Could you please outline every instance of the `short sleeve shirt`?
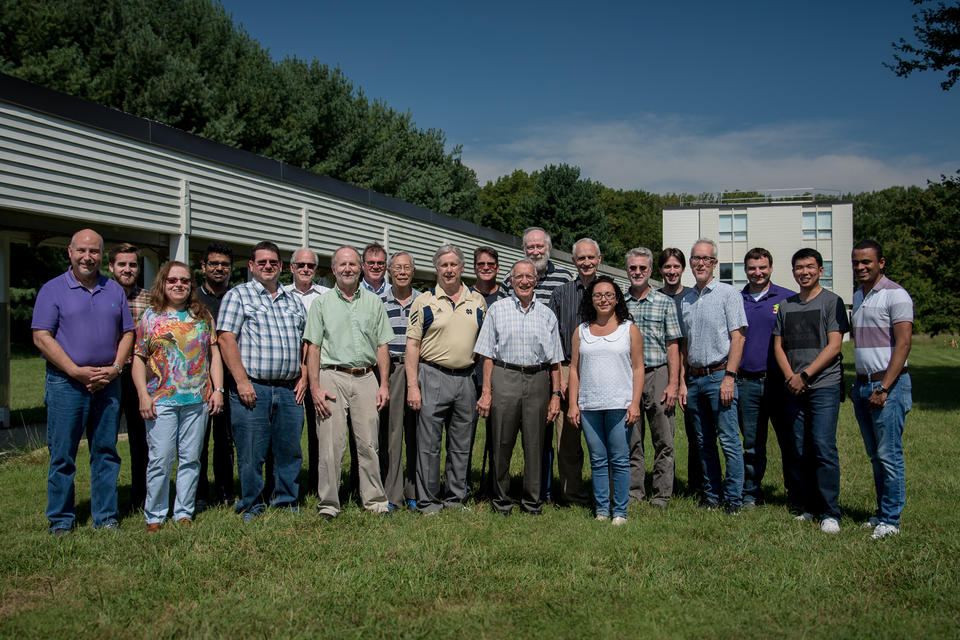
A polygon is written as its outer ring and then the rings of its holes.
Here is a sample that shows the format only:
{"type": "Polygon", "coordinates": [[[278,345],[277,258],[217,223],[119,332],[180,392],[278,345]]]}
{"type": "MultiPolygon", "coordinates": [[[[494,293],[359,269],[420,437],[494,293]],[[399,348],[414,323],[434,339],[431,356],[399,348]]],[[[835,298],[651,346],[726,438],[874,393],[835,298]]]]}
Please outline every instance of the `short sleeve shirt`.
{"type": "Polygon", "coordinates": [[[210,347],[217,341],[209,321],[193,317],[188,311],[157,312],[148,308],[141,316],[138,324],[134,355],[143,358],[149,371],[147,390],[158,406],[181,406],[201,403],[209,399],[211,388],[209,364],[210,347]]]}
{"type": "MultiPolygon", "coordinates": [[[[798,372],[810,365],[828,343],[828,333],[834,332],[845,333],[850,330],[843,301],[835,294],[824,289],[813,299],[806,301],[801,300],[799,295],[790,296],[780,304],[776,322],[772,334],[781,337],[781,343],[793,372],[798,372]]],[[[810,378],[809,384],[811,388],[823,388],[833,385],[839,385],[842,380],[842,356],[838,355],[836,359],[816,375],[810,378]]]]}
{"type": "Polygon", "coordinates": [[[305,293],[296,288],[295,284],[284,285],[284,290],[293,295],[299,297],[308,315],[313,302],[323,294],[329,290],[327,287],[314,283],[305,293]]]}
{"type": "Polygon", "coordinates": [[[349,301],[336,286],[316,300],[311,308],[303,338],[304,340],[320,347],[320,363],[322,367],[337,366],[356,368],[372,366],[377,362],[377,348],[390,342],[394,337],[394,332],[390,325],[384,304],[378,296],[360,286],[349,301]]]}
{"type": "Polygon", "coordinates": [[[626,304],[634,322],[640,330],[643,338],[644,367],[657,367],[667,363],[667,341],[680,339],[682,335],[674,301],[668,296],[650,288],[644,298],[638,299],[628,292],[626,304]]]}
{"type": "Polygon", "coordinates": [[[495,303],[488,309],[475,346],[475,352],[482,356],[512,364],[533,366],[548,363],[559,363],[563,359],[557,319],[551,310],[534,299],[525,311],[517,297],[513,295],[495,303]]]}
{"type": "Polygon", "coordinates": [[[748,325],[740,292],[731,285],[720,282],[714,278],[700,290],[693,288],[682,300],[682,330],[687,343],[687,360],[692,367],[705,367],[714,365],[727,361],[731,344],[730,333],[748,325]]]}
{"type": "Polygon", "coordinates": [[[50,280],[41,287],[35,302],[31,325],[32,329],[49,331],[73,363],[79,366],[104,366],[114,363],[122,334],[135,330],[124,290],[114,281],[101,275],[91,291],[76,280],[70,269],[63,274],[50,280]]]}
{"type": "Polygon", "coordinates": [[[852,316],[855,362],[857,373],[867,375],[887,370],[895,343],[893,325],[902,322],[914,322],[914,308],[912,299],[905,289],[885,276],[881,276],[875,285],[865,297],[861,288],[856,291],[853,298],[853,312],[852,316]]]}
{"type": "Polygon", "coordinates": [[[300,345],[306,322],[306,313],[303,305],[299,299],[278,287],[276,295],[272,296],[259,281],[253,280],[228,290],[222,301],[217,322],[217,331],[232,333],[236,336],[243,366],[249,377],[269,381],[287,381],[296,379],[300,374],[300,345]]]}
{"type": "Polygon", "coordinates": [[[462,285],[458,300],[455,304],[439,286],[427,290],[417,297],[411,307],[406,337],[420,340],[420,356],[422,360],[453,369],[469,368],[473,363],[474,346],[487,308],[483,296],[462,285]]]}
{"type": "Polygon", "coordinates": [[[415,299],[420,295],[420,291],[411,288],[411,295],[406,304],[402,304],[395,298],[392,287],[385,293],[384,304],[390,324],[394,332],[394,337],[387,346],[391,355],[397,355],[404,354],[406,349],[406,332],[412,305],[415,299]]]}
{"type": "Polygon", "coordinates": [[[757,299],[744,288],[741,292],[746,315],[749,323],[739,370],[755,373],[780,371],[773,356],[772,341],[772,333],[781,301],[795,294],[795,292],[771,283],[767,290],[757,299]]]}

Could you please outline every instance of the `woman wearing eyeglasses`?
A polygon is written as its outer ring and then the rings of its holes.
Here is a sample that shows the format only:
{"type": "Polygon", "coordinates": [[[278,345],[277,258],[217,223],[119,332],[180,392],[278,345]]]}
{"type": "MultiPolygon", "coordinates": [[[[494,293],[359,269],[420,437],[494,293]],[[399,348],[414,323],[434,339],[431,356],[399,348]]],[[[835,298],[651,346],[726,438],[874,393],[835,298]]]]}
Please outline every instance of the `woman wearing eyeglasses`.
{"type": "Polygon", "coordinates": [[[178,461],[173,519],[186,526],[192,522],[207,415],[221,412],[224,403],[222,366],[212,317],[196,295],[188,265],[173,260],[161,268],[152,287],[150,307],[142,314],[138,324],[132,374],[139,396],[141,416],[145,419],[148,449],[147,492],[144,511],[148,532],[157,532],[166,518],[169,507],[169,481],[174,458],[178,461]]]}
{"type": "Polygon", "coordinates": [[[641,332],[631,320],[622,291],[609,276],[599,276],[587,286],[580,307],[582,323],[573,337],[568,392],[570,400],[568,414],[570,421],[582,427],[591,459],[592,479],[597,521],[607,521],[612,515],[614,525],[626,524],[630,482],[629,447],[632,426],[639,418],[644,375],[642,339],[641,332]],[[613,488],[612,506],[610,492],[611,483],[613,488]]]}

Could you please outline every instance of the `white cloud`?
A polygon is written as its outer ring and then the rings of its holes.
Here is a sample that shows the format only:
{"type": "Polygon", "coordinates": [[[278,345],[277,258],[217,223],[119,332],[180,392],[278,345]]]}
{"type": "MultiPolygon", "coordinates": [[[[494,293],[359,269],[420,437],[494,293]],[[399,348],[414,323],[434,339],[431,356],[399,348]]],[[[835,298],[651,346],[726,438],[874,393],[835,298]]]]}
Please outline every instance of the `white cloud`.
{"type": "Polygon", "coordinates": [[[564,162],[581,167],[583,175],[613,188],[640,189],[658,193],[673,192],[699,193],[735,189],[818,188],[846,193],[879,189],[895,185],[925,185],[928,179],[935,180],[942,174],[952,175],[960,165],[960,161],[942,162],[917,154],[887,158],[871,145],[849,140],[841,124],[829,122],[800,122],[787,125],[750,125],[717,133],[708,131],[710,123],[692,118],[662,117],[647,114],[632,120],[601,123],[559,122],[532,126],[508,143],[464,147],[463,160],[477,172],[481,185],[515,169],[536,170],[548,164],[564,162]]]}

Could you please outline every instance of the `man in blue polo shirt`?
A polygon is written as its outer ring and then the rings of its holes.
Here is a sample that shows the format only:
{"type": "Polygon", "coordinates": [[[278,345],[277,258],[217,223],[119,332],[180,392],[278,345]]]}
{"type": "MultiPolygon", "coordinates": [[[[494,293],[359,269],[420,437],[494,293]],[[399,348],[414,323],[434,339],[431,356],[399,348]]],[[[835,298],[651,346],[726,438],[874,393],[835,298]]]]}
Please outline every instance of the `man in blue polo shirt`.
{"type": "Polygon", "coordinates": [[[68,534],[74,525],[74,491],[75,461],[81,437],[87,433],[91,460],[91,513],[94,529],[119,529],[117,486],[120,461],[116,448],[120,398],[120,375],[133,343],[135,329],[124,291],[120,285],[99,273],[104,248],[101,236],[89,228],[74,233],[68,249],[71,266],[68,271],[44,284],[37,296],[32,319],[33,341],[47,361],[45,401],[48,409],[47,434],[50,462],[47,484],[48,503],[46,513],[52,535],[68,534]]]}
{"type": "Polygon", "coordinates": [[[744,266],[749,284],[741,291],[748,325],[737,381],[740,428],[743,437],[744,467],[743,510],[752,510],[763,501],[762,482],[766,466],[767,423],[772,421],[783,458],[784,482],[790,507],[800,507],[800,480],[793,472],[797,467],[791,455],[790,436],[784,429],[782,405],[783,380],[775,361],[772,348],[772,333],[780,303],[795,292],[771,283],[772,255],[765,248],[753,248],[744,256],[744,266]]]}

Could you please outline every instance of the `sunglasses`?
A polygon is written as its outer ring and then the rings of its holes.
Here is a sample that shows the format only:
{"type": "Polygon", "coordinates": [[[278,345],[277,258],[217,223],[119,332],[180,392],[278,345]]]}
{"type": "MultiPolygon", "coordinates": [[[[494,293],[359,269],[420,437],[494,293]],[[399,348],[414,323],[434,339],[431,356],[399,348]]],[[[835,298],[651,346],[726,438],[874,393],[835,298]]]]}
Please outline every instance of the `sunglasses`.
{"type": "Polygon", "coordinates": [[[312,270],[316,269],[316,263],[306,262],[294,262],[294,268],[296,269],[307,268],[312,270]]]}
{"type": "Polygon", "coordinates": [[[192,279],[184,277],[180,278],[176,277],[167,277],[165,280],[167,285],[177,285],[175,284],[190,285],[192,279]]]}

